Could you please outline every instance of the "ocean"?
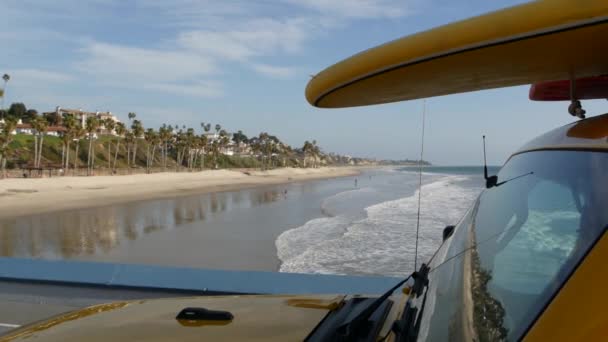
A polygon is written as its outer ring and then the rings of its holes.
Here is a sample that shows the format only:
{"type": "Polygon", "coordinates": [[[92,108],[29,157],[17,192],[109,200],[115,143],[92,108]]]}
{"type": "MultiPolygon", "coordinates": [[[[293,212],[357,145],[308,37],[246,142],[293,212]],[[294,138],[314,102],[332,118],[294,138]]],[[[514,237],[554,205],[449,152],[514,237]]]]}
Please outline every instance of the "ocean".
{"type": "MultiPolygon", "coordinates": [[[[324,199],[321,208],[324,216],[310,220],[303,225],[287,230],[278,237],[276,243],[278,255],[281,261],[280,272],[401,276],[413,270],[415,249],[418,206],[418,190],[419,178],[418,169],[409,167],[367,171],[357,178],[357,188],[337,193],[324,199]]],[[[423,182],[420,206],[420,218],[418,259],[422,262],[429,259],[441,242],[443,227],[457,223],[480,192],[484,183],[481,167],[425,167],[422,176],[423,182]]],[[[498,168],[490,168],[494,173],[498,168]]]]}
{"type": "MultiPolygon", "coordinates": [[[[137,202],[35,215],[0,221],[0,256],[147,264],[216,269],[277,271],[284,272],[335,274],[403,276],[413,271],[418,204],[418,168],[387,167],[375,169],[365,169],[357,176],[260,187],[233,191],[137,202]]],[[[425,167],[422,177],[423,181],[421,203],[418,259],[423,262],[429,258],[441,242],[442,229],[447,225],[456,224],[473,202],[484,184],[481,167],[425,167]]]]}

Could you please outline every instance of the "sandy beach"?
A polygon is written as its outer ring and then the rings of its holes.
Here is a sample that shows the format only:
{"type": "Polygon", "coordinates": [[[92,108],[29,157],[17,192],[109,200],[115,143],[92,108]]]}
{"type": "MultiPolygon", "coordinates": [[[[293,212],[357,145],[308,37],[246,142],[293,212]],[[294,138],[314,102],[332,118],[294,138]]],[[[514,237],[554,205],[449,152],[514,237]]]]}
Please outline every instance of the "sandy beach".
{"type": "Polygon", "coordinates": [[[119,176],[69,177],[27,179],[8,179],[0,180],[0,219],[71,209],[86,208],[142,200],[174,197],[202,193],[235,190],[259,186],[355,175],[359,172],[357,168],[345,167],[326,167],[315,169],[303,169],[289,168],[266,171],[250,171],[216,170],[188,173],[162,173],[119,176]]]}

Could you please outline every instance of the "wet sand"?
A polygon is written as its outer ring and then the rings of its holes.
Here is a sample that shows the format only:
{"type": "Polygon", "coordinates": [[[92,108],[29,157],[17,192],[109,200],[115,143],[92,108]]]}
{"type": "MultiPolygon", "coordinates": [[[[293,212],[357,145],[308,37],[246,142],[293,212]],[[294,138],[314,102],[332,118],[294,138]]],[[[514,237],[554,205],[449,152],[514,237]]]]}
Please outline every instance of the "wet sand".
{"type": "Polygon", "coordinates": [[[277,271],[280,265],[275,244],[277,237],[286,230],[300,226],[313,218],[325,216],[321,211],[322,203],[327,197],[353,188],[353,177],[342,177],[333,179],[260,186],[234,191],[215,192],[161,199],[155,199],[30,215],[0,220],[0,256],[145,264],[217,269],[277,271]]]}
{"type": "Polygon", "coordinates": [[[90,208],[128,202],[175,197],[207,193],[238,190],[261,186],[356,175],[360,171],[351,167],[327,167],[315,169],[303,169],[287,168],[268,171],[248,171],[217,170],[188,173],[162,173],[119,176],[65,177],[30,179],[8,179],[0,180],[0,219],[4,219],[65,210],[90,208]]]}

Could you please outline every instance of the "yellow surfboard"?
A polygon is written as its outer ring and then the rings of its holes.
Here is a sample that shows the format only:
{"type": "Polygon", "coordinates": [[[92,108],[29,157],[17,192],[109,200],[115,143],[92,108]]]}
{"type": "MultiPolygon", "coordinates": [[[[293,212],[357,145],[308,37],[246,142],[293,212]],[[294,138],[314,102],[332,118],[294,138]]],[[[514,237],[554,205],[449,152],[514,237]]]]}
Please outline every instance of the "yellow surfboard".
{"type": "Polygon", "coordinates": [[[535,83],[540,81],[568,79],[608,74],[608,0],[545,0],[533,2],[447,25],[399,39],[359,53],[328,68],[313,77],[306,89],[306,98],[313,106],[333,108],[370,105],[487,89],[535,83]]]}

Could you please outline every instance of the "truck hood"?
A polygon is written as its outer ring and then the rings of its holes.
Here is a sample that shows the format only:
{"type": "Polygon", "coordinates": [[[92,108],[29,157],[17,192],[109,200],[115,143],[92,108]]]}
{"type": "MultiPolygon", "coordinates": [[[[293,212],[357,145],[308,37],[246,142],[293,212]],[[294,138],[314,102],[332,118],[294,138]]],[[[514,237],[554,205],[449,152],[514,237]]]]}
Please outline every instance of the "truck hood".
{"type": "Polygon", "coordinates": [[[199,297],[134,301],[98,305],[67,313],[11,331],[7,335],[0,337],[0,341],[18,341],[35,338],[47,341],[105,341],[134,340],[157,341],[245,340],[303,340],[327,314],[331,310],[339,306],[345,296],[223,296],[221,297],[199,297]],[[234,317],[232,321],[219,322],[205,321],[176,321],[177,314],[186,307],[199,307],[211,310],[229,311],[234,317]]]}

